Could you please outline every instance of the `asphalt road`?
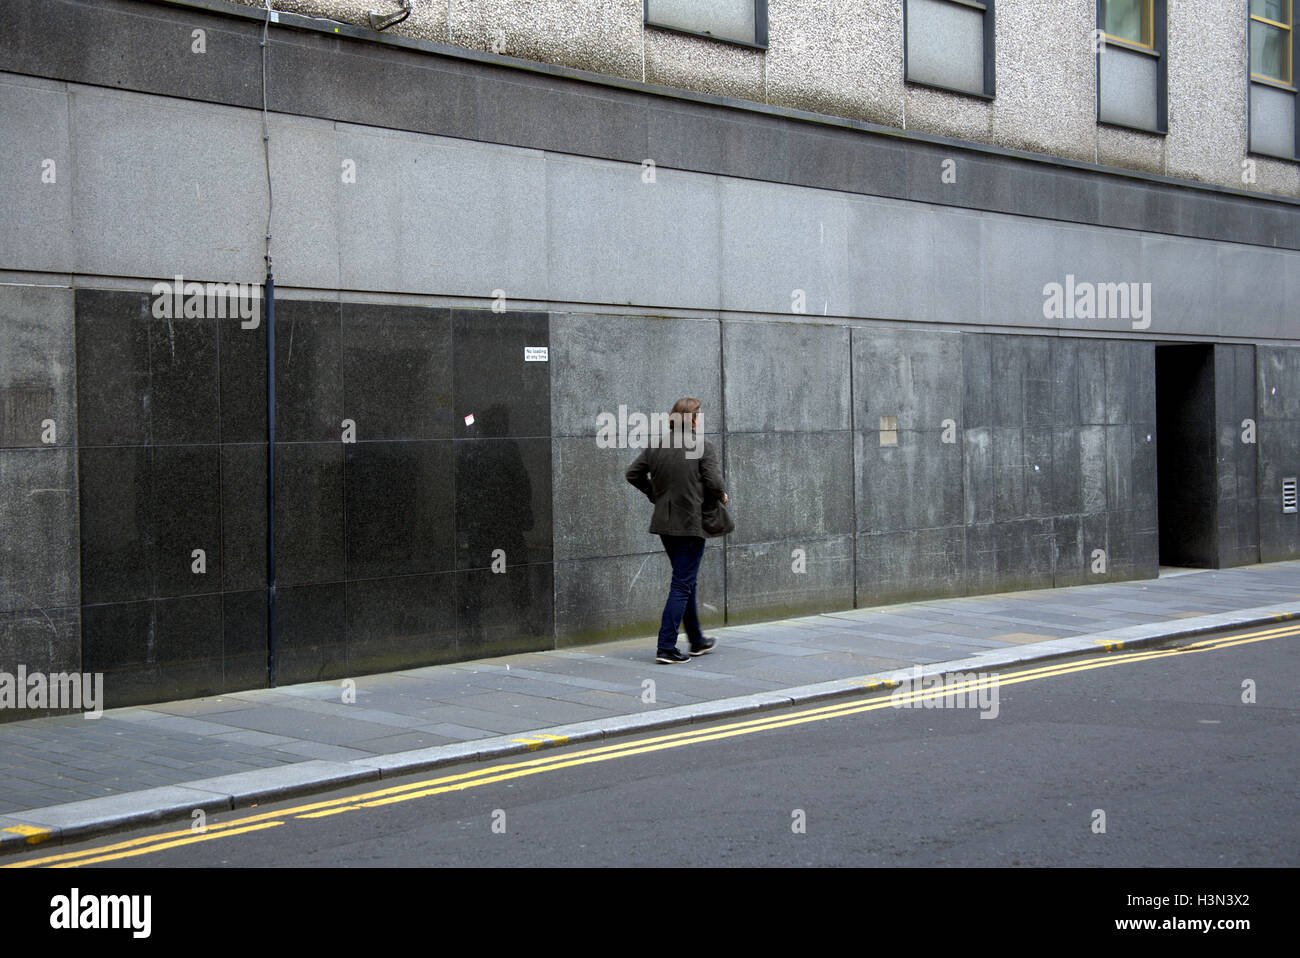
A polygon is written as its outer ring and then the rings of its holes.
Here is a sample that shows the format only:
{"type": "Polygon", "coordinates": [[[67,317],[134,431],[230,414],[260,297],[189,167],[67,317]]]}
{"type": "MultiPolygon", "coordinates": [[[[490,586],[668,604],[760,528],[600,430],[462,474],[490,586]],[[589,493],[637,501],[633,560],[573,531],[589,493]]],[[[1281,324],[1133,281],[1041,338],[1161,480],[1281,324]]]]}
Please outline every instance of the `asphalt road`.
{"type": "Polygon", "coordinates": [[[602,744],[543,750],[528,758],[462,766],[208,817],[203,833],[178,824],[6,858],[2,865],[57,860],[88,867],[629,866],[1300,866],[1300,636],[1275,628],[1220,634],[1166,648],[1051,662],[989,676],[952,697],[953,708],[899,707],[903,690],[631,737],[602,744]]]}

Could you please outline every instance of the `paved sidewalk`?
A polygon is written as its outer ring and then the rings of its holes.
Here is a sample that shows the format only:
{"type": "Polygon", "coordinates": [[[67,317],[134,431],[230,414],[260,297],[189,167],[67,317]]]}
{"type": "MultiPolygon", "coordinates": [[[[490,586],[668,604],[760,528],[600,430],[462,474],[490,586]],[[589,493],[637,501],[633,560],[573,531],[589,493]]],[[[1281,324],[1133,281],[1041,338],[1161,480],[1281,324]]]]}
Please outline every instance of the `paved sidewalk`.
{"type": "Polygon", "coordinates": [[[343,682],[333,681],[108,711],[97,721],[71,716],[0,723],[0,853],[172,818],[188,818],[196,807],[212,812],[350,783],[375,780],[462,761],[500,757],[563,742],[574,742],[865,691],[863,685],[921,665],[929,671],[990,671],[1024,661],[1094,651],[1108,643],[1143,644],[1220,628],[1300,615],[1300,560],[1228,570],[1176,573],[1154,580],[929,601],[710,630],[719,641],[715,652],[672,667],[653,662],[654,637],[355,678],[355,702],[345,702],[343,682]]]}

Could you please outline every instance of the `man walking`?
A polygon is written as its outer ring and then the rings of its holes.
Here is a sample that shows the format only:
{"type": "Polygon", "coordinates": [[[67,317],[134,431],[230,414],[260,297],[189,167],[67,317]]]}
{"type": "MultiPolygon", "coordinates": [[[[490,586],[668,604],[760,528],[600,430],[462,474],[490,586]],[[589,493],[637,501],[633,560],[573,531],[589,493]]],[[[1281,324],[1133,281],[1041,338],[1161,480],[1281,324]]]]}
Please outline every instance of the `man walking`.
{"type": "Polygon", "coordinates": [[[643,492],[655,506],[649,532],[660,536],[673,568],[668,598],[663,611],[655,661],[666,664],[688,661],[689,656],[677,649],[678,627],[684,625],[690,644],[690,656],[707,654],[716,642],[702,634],[696,604],[696,585],[706,537],[700,521],[706,494],[727,503],[715,447],[706,441],[700,454],[697,435],[700,401],[690,397],[677,400],[668,419],[672,442],[643,450],[626,472],[627,481],[643,492]]]}

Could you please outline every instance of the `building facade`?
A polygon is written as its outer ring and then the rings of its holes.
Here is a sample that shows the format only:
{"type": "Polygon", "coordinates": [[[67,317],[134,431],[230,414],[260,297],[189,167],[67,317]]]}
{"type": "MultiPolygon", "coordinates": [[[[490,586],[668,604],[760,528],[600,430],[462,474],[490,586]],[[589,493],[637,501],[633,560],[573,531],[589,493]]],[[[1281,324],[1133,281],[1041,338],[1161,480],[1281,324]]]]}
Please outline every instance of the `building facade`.
{"type": "Polygon", "coordinates": [[[278,684],[655,632],[669,565],[648,527],[650,506],[622,478],[643,439],[637,422],[692,394],[722,455],[738,531],[707,547],[700,583],[706,626],[904,600],[1157,576],[1161,565],[1227,566],[1300,556],[1294,478],[1300,471],[1300,171],[1296,158],[1292,4],[917,1],[415,3],[408,19],[376,32],[366,17],[401,5],[333,0],[275,3],[14,0],[0,8],[0,517],[0,670],[104,672],[108,707],[266,685],[270,649],[278,684]],[[275,395],[273,458],[268,462],[268,379],[275,395]]]}

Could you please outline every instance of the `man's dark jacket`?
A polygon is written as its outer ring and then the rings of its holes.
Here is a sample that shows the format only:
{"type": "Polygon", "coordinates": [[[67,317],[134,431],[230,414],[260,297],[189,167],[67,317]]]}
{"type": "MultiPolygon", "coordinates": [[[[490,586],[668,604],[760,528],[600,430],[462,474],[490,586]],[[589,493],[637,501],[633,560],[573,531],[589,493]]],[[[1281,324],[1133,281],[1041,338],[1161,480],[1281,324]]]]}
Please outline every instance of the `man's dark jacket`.
{"type": "Polygon", "coordinates": [[[705,494],[721,499],[724,491],[716,450],[712,444],[705,441],[702,456],[688,458],[684,447],[645,448],[626,472],[627,481],[642,491],[654,504],[654,511],[649,530],[652,534],[681,536],[708,537],[701,527],[701,516],[705,494]]]}

